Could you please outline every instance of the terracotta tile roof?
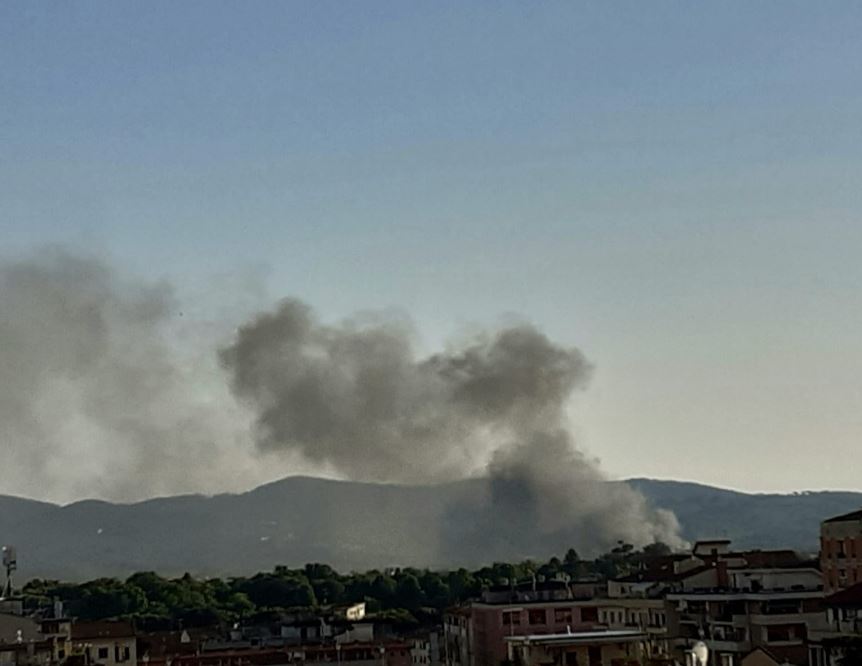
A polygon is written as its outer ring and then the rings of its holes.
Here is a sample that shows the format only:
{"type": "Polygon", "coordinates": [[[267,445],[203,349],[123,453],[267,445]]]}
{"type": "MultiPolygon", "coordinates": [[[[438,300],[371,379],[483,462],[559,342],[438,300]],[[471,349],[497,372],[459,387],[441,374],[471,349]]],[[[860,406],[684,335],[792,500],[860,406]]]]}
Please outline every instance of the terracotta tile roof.
{"type": "Polygon", "coordinates": [[[71,635],[73,640],[77,640],[103,638],[129,638],[135,636],[135,631],[131,623],[123,621],[100,621],[96,622],[76,622],[72,624],[71,635]]]}

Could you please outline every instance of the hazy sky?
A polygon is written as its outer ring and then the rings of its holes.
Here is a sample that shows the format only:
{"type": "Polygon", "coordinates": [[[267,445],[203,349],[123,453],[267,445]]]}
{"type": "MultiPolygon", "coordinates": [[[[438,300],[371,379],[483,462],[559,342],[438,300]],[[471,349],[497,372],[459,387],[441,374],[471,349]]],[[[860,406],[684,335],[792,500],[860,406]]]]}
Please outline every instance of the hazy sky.
{"type": "Polygon", "coordinates": [[[689,479],[752,490],[862,487],[856,463],[862,435],[862,181],[862,6],[855,2],[536,2],[315,2],[0,3],[0,253],[12,257],[51,242],[96,251],[132,275],[173,281],[185,296],[211,292],[221,275],[257,275],[270,298],[297,295],[332,320],[362,309],[401,308],[411,314],[429,351],[463,329],[514,313],[533,322],[557,342],[578,346],[596,367],[592,384],[571,407],[581,442],[614,475],[689,479]]]}

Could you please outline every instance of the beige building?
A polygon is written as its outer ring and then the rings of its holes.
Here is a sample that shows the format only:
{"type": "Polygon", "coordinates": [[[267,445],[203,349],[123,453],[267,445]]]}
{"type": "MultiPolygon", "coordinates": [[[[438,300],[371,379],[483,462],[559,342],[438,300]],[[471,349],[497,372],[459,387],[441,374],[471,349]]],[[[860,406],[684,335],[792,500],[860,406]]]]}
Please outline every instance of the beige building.
{"type": "Polygon", "coordinates": [[[825,592],[829,594],[862,582],[862,510],[828,519],[821,524],[821,568],[824,578],[825,592]]]}
{"type": "Polygon", "coordinates": [[[645,633],[633,630],[606,630],[602,631],[576,632],[560,634],[543,634],[512,637],[507,638],[509,661],[516,666],[639,666],[644,663],[648,655],[647,645],[648,637],[645,633]]]}
{"type": "Polygon", "coordinates": [[[103,621],[99,622],[74,622],[71,627],[71,645],[72,653],[83,656],[86,664],[94,666],[135,666],[137,662],[136,635],[134,629],[130,623],[121,621],[103,621]]]}

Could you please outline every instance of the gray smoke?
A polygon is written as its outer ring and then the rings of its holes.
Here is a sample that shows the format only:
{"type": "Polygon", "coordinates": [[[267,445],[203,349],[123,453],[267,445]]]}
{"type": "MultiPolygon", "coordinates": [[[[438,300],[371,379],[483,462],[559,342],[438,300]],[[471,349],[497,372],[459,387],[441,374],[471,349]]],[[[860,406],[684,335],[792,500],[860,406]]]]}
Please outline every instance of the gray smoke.
{"type": "Polygon", "coordinates": [[[425,358],[417,358],[409,325],[401,318],[382,315],[361,317],[334,326],[321,324],[307,305],[295,300],[288,300],[239,329],[235,341],[221,352],[222,363],[231,374],[233,391],[257,412],[256,439],[264,451],[294,451],[352,479],[406,482],[451,480],[484,466],[490,478],[488,505],[481,522],[494,525],[496,533],[539,539],[538,549],[574,544],[607,545],[622,539],[640,546],[658,539],[678,546],[677,523],[671,514],[650,509],[643,497],[627,486],[608,483],[598,466],[575,447],[566,424],[565,407],[573,391],[586,385],[591,366],[577,349],[559,347],[527,323],[479,336],[463,346],[425,358]]]}
{"type": "Polygon", "coordinates": [[[248,440],[248,422],[230,394],[210,349],[205,353],[180,353],[174,332],[179,310],[169,285],[126,282],[102,261],[50,248],[28,258],[0,264],[0,434],[4,455],[3,492],[63,501],[88,497],[127,500],[174,492],[210,489],[217,485],[229,490],[260,479],[248,440]]]}
{"type": "Polygon", "coordinates": [[[640,545],[657,539],[678,544],[674,517],[649,507],[642,497],[625,485],[607,483],[597,464],[583,455],[570,436],[564,411],[573,392],[586,386],[591,368],[579,350],[559,347],[529,324],[516,324],[477,336],[436,355],[420,357],[409,319],[393,314],[362,315],[334,325],[321,324],[307,304],[286,299],[273,311],[257,315],[233,333],[230,344],[214,353],[223,337],[185,319],[170,286],[126,280],[103,262],[53,249],[22,260],[0,263],[0,437],[5,455],[2,491],[62,501],[90,496],[123,501],[188,491],[238,490],[296,472],[324,472],[354,480],[423,483],[487,475],[486,496],[473,518],[486,529],[458,534],[447,525],[441,537],[442,550],[452,538],[499,546],[509,555],[525,540],[541,548],[612,544],[619,538],[640,545]]]}
{"type": "Polygon", "coordinates": [[[598,465],[575,446],[570,433],[563,429],[544,428],[523,434],[523,439],[496,451],[489,465],[488,504],[478,523],[481,527],[470,536],[487,555],[495,552],[498,559],[518,554],[525,557],[560,553],[574,544],[587,555],[606,552],[620,541],[640,546],[659,541],[676,548],[685,545],[679,535],[679,524],[673,512],[651,507],[642,495],[626,484],[609,482],[598,465]]]}

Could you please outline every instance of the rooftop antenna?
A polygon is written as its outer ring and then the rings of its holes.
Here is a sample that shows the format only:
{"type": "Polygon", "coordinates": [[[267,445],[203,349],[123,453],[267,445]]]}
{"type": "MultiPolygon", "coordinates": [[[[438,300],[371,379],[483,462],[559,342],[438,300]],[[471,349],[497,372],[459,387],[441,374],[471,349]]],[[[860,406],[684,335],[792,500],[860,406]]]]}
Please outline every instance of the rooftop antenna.
{"type": "Polygon", "coordinates": [[[6,579],[3,591],[2,598],[9,598],[13,596],[13,579],[12,574],[17,568],[17,554],[15,546],[2,546],[2,562],[6,572],[6,579]]]}

